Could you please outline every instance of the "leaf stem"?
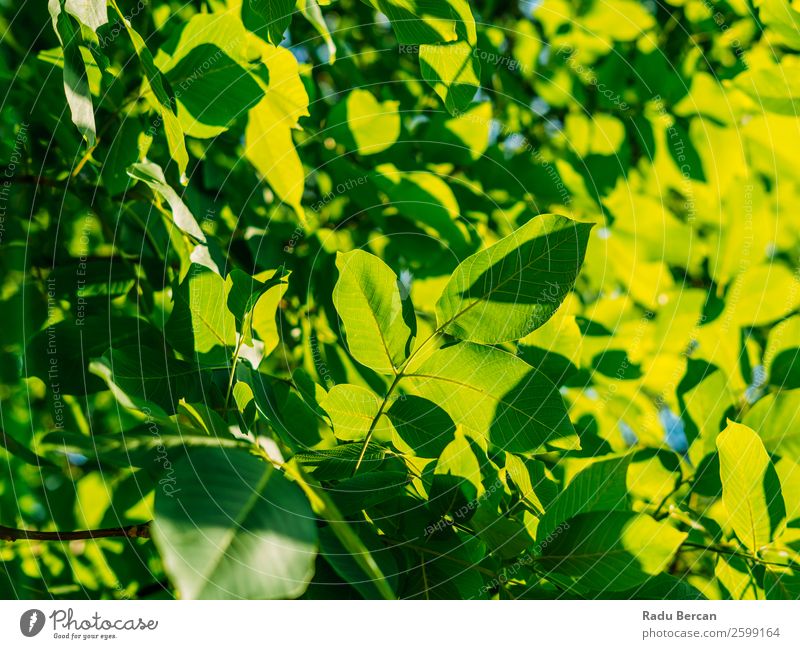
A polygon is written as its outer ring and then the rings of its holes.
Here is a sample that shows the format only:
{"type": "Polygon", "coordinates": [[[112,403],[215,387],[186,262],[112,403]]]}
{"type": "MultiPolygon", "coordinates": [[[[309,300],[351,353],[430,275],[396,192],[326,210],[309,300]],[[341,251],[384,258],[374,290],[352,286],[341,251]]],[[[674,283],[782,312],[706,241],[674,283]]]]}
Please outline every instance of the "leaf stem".
{"type": "Polygon", "coordinates": [[[380,406],[376,414],[373,418],[368,429],[364,442],[353,472],[353,476],[355,476],[362,462],[367,450],[378,421],[383,414],[389,399],[403,375],[401,370],[396,374],[394,379],[382,401],[380,406]]]}
{"type": "Polygon", "coordinates": [[[383,414],[390,397],[405,374],[405,370],[415,356],[433,339],[440,334],[443,329],[448,323],[446,323],[437,329],[417,347],[410,354],[397,371],[393,381],[383,398],[382,402],[376,414],[370,424],[363,446],[352,475],[355,476],[362,462],[378,421],[383,414]]]}
{"type": "Polygon", "coordinates": [[[699,550],[732,556],[764,565],[769,566],[800,568],[800,566],[790,559],[788,565],[775,562],[767,561],[756,556],[739,552],[732,548],[723,547],[716,545],[706,546],[702,544],[691,542],[684,542],[680,548],[688,548],[694,550],[699,550]]]}
{"type": "Polygon", "coordinates": [[[71,178],[76,178],[79,174],[92,155],[97,146],[97,142],[95,144],[87,148],[87,150],[70,175],[71,178]]]}
{"type": "Polygon", "coordinates": [[[224,404],[224,411],[227,412],[232,389],[234,383],[236,367],[241,349],[243,340],[243,336],[240,335],[234,354],[232,361],[229,381],[224,404]]]}
{"type": "Polygon", "coordinates": [[[673,496],[685,485],[691,483],[691,480],[685,479],[680,479],[674,486],[662,499],[652,514],[653,518],[658,519],[659,515],[664,507],[667,503],[669,499],[673,496]]]}

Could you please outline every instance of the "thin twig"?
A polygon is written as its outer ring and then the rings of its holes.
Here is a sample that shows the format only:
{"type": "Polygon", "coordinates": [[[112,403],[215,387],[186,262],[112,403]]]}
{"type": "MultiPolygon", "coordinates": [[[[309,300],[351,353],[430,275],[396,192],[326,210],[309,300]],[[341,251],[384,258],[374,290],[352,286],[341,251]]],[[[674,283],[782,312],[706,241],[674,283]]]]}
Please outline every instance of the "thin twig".
{"type": "Polygon", "coordinates": [[[134,538],[150,538],[150,522],[138,524],[115,528],[108,528],[93,530],[85,530],[62,532],[63,531],[46,532],[27,530],[0,526],[0,540],[13,542],[19,540],[50,541],[60,541],[89,540],[103,538],[121,537],[134,538]]]}
{"type": "Polygon", "coordinates": [[[710,552],[732,556],[745,560],[768,566],[773,566],[785,568],[790,567],[794,568],[799,566],[790,559],[787,564],[778,563],[765,560],[757,556],[742,553],[732,548],[721,547],[717,545],[707,546],[697,543],[685,541],[680,548],[685,548],[689,551],[701,551],[710,552]]]}

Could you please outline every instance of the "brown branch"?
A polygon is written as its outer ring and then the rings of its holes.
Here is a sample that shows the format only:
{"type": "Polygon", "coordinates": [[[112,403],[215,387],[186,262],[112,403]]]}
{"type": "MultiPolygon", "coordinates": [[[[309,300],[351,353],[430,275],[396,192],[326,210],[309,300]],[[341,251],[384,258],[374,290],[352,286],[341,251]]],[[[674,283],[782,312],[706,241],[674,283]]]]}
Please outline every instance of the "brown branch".
{"type": "Polygon", "coordinates": [[[136,538],[150,538],[150,522],[115,528],[109,528],[93,530],[84,530],[65,532],[60,531],[50,532],[32,531],[0,526],[0,540],[12,542],[18,540],[55,541],[89,540],[103,538],[121,537],[136,538]]]}

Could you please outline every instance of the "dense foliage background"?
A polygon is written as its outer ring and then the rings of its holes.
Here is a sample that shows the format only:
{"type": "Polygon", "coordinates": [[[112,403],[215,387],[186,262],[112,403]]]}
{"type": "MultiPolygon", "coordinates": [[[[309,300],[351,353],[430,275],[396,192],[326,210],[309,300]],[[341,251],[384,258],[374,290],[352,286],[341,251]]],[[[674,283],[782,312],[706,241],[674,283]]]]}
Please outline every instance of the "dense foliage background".
{"type": "Polygon", "coordinates": [[[0,595],[9,598],[167,598],[800,598],[800,361],[799,277],[800,11],[787,0],[559,0],[468,3],[464,0],[192,0],[49,0],[46,16],[41,3],[0,0],[2,107],[0,111],[0,372],[0,595]]]}

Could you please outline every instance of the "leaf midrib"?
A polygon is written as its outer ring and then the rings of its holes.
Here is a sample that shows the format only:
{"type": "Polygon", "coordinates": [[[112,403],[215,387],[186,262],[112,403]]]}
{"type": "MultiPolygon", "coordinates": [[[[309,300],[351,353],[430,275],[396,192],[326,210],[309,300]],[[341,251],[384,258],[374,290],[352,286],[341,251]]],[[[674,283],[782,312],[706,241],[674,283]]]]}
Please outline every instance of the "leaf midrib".
{"type": "Polygon", "coordinates": [[[441,376],[415,373],[404,375],[404,378],[423,378],[442,381],[455,384],[486,396],[498,403],[505,405],[511,410],[522,415],[527,419],[537,424],[550,429],[555,431],[555,429],[536,418],[527,412],[514,406],[513,402],[507,401],[490,393],[485,390],[459,380],[441,376]]]}
{"type": "Polygon", "coordinates": [[[379,322],[372,308],[372,306],[361,282],[357,280],[355,283],[359,293],[363,298],[366,303],[367,309],[368,312],[377,329],[378,333],[380,339],[390,366],[391,370],[396,373],[396,368],[382,330],[379,322]]]}
{"type": "MultiPolygon", "coordinates": [[[[496,292],[510,281],[535,264],[543,259],[547,253],[542,254],[523,265],[510,276],[493,287],[481,296],[474,299],[476,300],[450,318],[450,319],[440,326],[440,329],[444,330],[471,309],[484,301],[491,295],[496,292]]],[[[546,249],[548,253],[558,249],[562,243],[556,243],[554,247],[546,249]]],[[[561,241],[566,243],[566,238],[561,241]]]]}
{"type": "MultiPolygon", "coordinates": [[[[264,474],[256,486],[251,493],[244,505],[233,520],[233,523],[223,537],[223,544],[217,547],[218,552],[217,558],[206,575],[205,583],[208,584],[215,573],[218,569],[222,561],[237,535],[243,522],[244,522],[252,511],[267,485],[271,477],[274,469],[264,464],[264,474]]],[[[199,592],[203,592],[204,588],[199,592]]]]}

